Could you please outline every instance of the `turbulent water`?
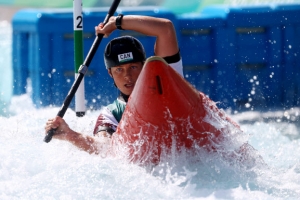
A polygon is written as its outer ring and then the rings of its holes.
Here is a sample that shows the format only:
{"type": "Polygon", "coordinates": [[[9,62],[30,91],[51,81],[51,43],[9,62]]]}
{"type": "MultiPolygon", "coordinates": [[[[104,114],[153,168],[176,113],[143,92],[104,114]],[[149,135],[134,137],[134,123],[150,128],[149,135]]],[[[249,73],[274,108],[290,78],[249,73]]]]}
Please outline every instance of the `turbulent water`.
{"type": "MultiPolygon", "coordinates": [[[[184,158],[163,163],[151,170],[128,163],[122,159],[104,158],[94,155],[90,155],[77,149],[68,143],[54,140],[47,144],[42,141],[44,136],[44,125],[47,119],[56,115],[58,108],[34,109],[28,94],[17,97],[13,97],[10,109],[11,117],[0,117],[0,126],[2,130],[0,137],[0,199],[105,199],[231,199],[297,199],[300,194],[300,155],[296,152],[300,152],[299,129],[295,123],[283,122],[265,122],[256,116],[253,123],[241,125],[248,138],[249,143],[258,151],[250,156],[257,159],[261,156],[267,165],[257,164],[257,166],[245,167],[240,164],[234,164],[217,154],[207,154],[202,161],[190,162],[194,159],[184,158]]],[[[84,118],[77,118],[72,110],[68,110],[64,118],[74,130],[88,134],[92,133],[98,111],[88,112],[84,118]]],[[[240,114],[232,117],[237,120],[249,119],[249,115],[255,116],[261,114],[252,112],[240,114]]]]}
{"type": "MultiPolygon", "coordinates": [[[[222,153],[209,153],[199,152],[201,159],[196,160],[191,157],[182,156],[177,159],[166,161],[151,169],[127,163],[125,160],[91,155],[76,148],[67,142],[54,140],[49,143],[43,143],[45,122],[56,115],[59,107],[35,109],[30,98],[30,88],[27,93],[21,96],[13,96],[1,111],[0,122],[1,131],[0,138],[0,199],[298,199],[300,195],[300,129],[299,120],[300,110],[296,108],[285,111],[263,113],[257,112],[247,112],[235,114],[231,117],[240,124],[243,131],[240,136],[242,141],[246,141],[257,150],[250,152],[249,158],[259,161],[250,166],[228,159],[222,153]]],[[[91,135],[99,111],[88,112],[84,118],[77,118],[70,108],[64,118],[70,126],[76,131],[91,135]]],[[[5,51],[10,51],[9,32],[5,41],[1,40],[1,46],[6,45],[5,51]]],[[[11,61],[3,52],[0,56],[1,63],[11,61]]],[[[2,28],[10,29],[8,25],[1,25],[2,28]]],[[[231,149],[228,145],[224,151],[231,149]]]]}
{"type": "Polygon", "coordinates": [[[11,88],[12,82],[11,83],[12,78],[12,74],[11,59],[10,61],[11,55],[11,31],[10,24],[6,21],[0,21],[0,51],[1,49],[0,58],[0,71],[1,69],[0,76],[0,115],[5,113],[12,95],[12,86],[11,88]]]}

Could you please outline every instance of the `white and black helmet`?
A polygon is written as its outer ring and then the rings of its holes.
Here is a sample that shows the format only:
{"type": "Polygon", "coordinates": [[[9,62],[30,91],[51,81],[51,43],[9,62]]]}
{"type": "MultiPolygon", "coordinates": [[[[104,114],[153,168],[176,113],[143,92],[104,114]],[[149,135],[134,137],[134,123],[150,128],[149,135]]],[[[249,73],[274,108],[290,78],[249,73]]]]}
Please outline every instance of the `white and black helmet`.
{"type": "Polygon", "coordinates": [[[135,38],[131,36],[122,36],[114,39],[109,42],[105,48],[104,57],[105,64],[107,69],[124,64],[125,64],[133,62],[144,62],[146,59],[146,54],[143,46],[140,41],[135,38]]]}

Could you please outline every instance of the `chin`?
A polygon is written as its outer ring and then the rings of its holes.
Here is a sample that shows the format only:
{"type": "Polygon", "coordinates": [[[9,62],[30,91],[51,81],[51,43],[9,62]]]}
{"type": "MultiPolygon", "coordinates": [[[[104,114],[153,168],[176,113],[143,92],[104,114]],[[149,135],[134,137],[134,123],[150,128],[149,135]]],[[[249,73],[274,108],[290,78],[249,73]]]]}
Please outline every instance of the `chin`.
{"type": "Polygon", "coordinates": [[[129,90],[125,91],[121,91],[122,93],[129,96],[132,92],[133,91],[127,91],[129,90]]]}

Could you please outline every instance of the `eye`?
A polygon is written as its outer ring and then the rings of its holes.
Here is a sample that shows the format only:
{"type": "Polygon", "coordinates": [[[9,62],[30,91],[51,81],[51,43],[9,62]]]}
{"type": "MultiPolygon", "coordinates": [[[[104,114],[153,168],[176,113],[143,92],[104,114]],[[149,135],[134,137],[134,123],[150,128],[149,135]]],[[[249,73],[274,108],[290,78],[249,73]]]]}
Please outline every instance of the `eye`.
{"type": "Polygon", "coordinates": [[[117,69],[116,67],[116,72],[122,72],[123,70],[123,68],[119,67],[117,69]]]}
{"type": "Polygon", "coordinates": [[[131,65],[131,67],[130,68],[135,70],[139,68],[137,65],[131,65]]]}

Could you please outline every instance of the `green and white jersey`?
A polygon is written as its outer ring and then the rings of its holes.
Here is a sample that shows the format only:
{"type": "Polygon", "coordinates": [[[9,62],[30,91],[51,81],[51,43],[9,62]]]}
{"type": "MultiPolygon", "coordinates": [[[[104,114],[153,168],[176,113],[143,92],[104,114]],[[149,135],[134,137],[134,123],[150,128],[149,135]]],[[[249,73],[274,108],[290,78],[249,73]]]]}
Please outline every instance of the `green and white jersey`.
{"type": "Polygon", "coordinates": [[[106,131],[110,133],[111,133],[115,132],[119,123],[121,119],[126,106],[126,103],[123,98],[119,97],[112,103],[107,106],[103,107],[100,111],[100,115],[98,117],[94,131],[94,135],[95,134],[100,131],[106,131]]]}

